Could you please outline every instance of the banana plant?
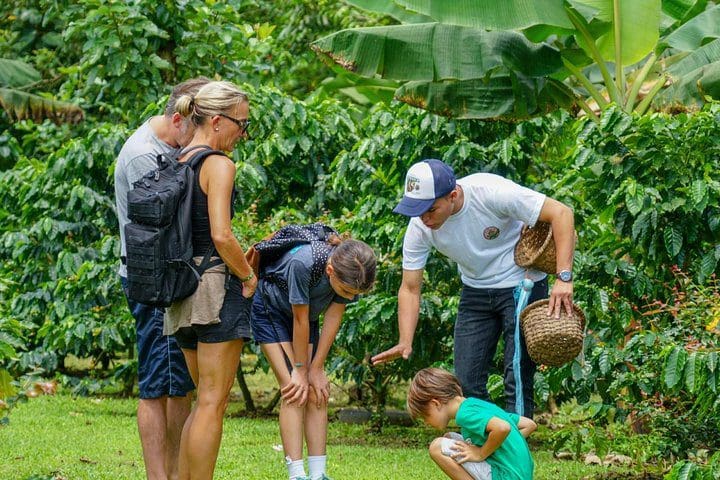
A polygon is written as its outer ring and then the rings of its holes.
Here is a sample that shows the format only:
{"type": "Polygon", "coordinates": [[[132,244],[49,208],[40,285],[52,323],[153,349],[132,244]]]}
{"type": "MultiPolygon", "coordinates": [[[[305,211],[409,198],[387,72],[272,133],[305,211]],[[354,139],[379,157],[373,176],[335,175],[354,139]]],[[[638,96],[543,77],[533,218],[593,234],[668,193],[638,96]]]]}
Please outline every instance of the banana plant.
{"type": "Polygon", "coordinates": [[[11,119],[21,119],[30,118],[36,121],[41,121],[48,118],[56,122],[65,122],[76,123],[83,119],[84,114],[81,108],[73,104],[56,100],[35,94],[28,91],[37,87],[42,81],[40,73],[30,65],[18,60],[0,58],[0,107],[5,110],[11,119]]]}
{"type": "Polygon", "coordinates": [[[456,118],[512,119],[525,118],[559,108],[580,108],[597,120],[596,112],[614,104],[626,111],[645,113],[648,109],[678,104],[701,104],[706,96],[720,99],[720,7],[707,0],[509,0],[501,2],[487,0],[347,0],[358,7],[392,16],[401,23],[389,26],[347,29],[315,41],[312,48],[350,72],[368,78],[379,78],[401,82],[394,97],[415,106],[456,118]]]}

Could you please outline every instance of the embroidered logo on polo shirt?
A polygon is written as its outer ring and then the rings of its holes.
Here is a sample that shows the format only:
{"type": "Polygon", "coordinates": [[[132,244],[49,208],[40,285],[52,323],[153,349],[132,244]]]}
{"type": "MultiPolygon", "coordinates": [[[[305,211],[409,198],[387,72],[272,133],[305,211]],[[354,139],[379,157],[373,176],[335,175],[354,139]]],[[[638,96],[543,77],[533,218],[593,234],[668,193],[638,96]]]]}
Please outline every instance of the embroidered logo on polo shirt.
{"type": "Polygon", "coordinates": [[[498,237],[500,232],[499,228],[494,226],[489,226],[491,227],[488,227],[484,230],[483,235],[486,240],[493,240],[498,237]]]}

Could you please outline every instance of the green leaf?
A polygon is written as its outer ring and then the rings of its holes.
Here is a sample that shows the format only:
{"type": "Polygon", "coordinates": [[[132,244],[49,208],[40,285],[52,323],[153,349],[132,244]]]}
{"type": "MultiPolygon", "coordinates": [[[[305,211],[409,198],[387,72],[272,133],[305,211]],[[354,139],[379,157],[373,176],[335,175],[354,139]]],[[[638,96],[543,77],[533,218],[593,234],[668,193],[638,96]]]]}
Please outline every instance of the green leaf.
{"type": "MultiPolygon", "coordinates": [[[[706,182],[702,180],[695,180],[692,184],[690,189],[691,197],[694,203],[698,205],[705,203],[706,198],[708,191],[708,186],[706,182]]],[[[703,208],[698,209],[702,210],[703,208]]]]}
{"type": "Polygon", "coordinates": [[[0,87],[23,87],[41,80],[41,74],[32,66],[22,61],[9,59],[0,58],[0,87]]]}
{"type": "Polygon", "coordinates": [[[699,278],[703,281],[709,277],[715,270],[718,261],[716,257],[714,249],[713,249],[703,255],[700,261],[699,278]]]}
{"type": "Polygon", "coordinates": [[[685,462],[679,470],[677,476],[677,480],[690,480],[694,477],[694,473],[697,467],[694,463],[689,461],[685,461],[685,462]]]}
{"type": "Polygon", "coordinates": [[[382,27],[359,28],[343,30],[313,42],[312,47],[317,53],[325,55],[344,68],[360,75],[370,77],[377,75],[383,78],[404,81],[429,81],[481,79],[500,69],[508,68],[526,76],[539,77],[558,71],[562,67],[559,51],[548,45],[537,45],[530,42],[521,34],[513,32],[488,32],[466,27],[433,23],[382,27]]]}
{"type": "Polygon", "coordinates": [[[695,393],[696,367],[696,353],[694,352],[688,356],[686,364],[684,373],[685,385],[688,390],[691,394],[695,393]]]}
{"type": "Polygon", "coordinates": [[[701,7],[706,4],[707,0],[662,0],[662,11],[673,19],[676,20],[681,20],[684,18],[696,8],[701,7]]]}
{"type": "Polygon", "coordinates": [[[659,106],[679,104],[686,105],[702,105],[705,101],[705,95],[720,100],[720,38],[701,47],[670,66],[667,71],[672,84],[658,95],[654,103],[659,106]]]}
{"type": "Polygon", "coordinates": [[[12,383],[12,378],[8,372],[4,369],[0,369],[0,398],[5,399],[15,395],[15,388],[12,383]]]}
{"type": "Polygon", "coordinates": [[[560,106],[571,105],[574,98],[567,88],[559,82],[552,81],[547,82],[532,80],[519,81],[508,77],[494,77],[487,81],[479,80],[436,82],[408,82],[397,90],[395,98],[411,105],[445,116],[463,119],[498,119],[513,120],[524,119],[534,115],[540,115],[554,110],[560,106]]]}
{"type": "Polygon", "coordinates": [[[166,60],[162,59],[162,58],[155,54],[150,54],[149,59],[152,65],[159,69],[166,69],[164,70],[172,69],[172,64],[166,60]]]}
{"type": "Polygon", "coordinates": [[[681,232],[674,227],[671,226],[664,229],[663,234],[666,249],[668,253],[671,257],[676,257],[680,252],[682,248],[683,242],[683,238],[681,232]]]}
{"type": "MultiPolygon", "coordinates": [[[[661,6],[660,0],[637,0],[627,1],[607,0],[576,0],[576,3],[580,3],[597,9],[596,18],[602,21],[613,23],[619,18],[619,32],[621,55],[623,65],[628,65],[638,62],[653,51],[659,39],[659,29],[661,6]],[[616,2],[618,10],[616,17],[614,9],[616,2]]],[[[601,35],[596,39],[596,43],[604,59],[615,59],[615,29],[611,28],[608,32],[601,35]]]]}
{"type": "Polygon", "coordinates": [[[682,347],[675,347],[668,357],[665,366],[665,374],[664,378],[666,386],[671,389],[678,385],[682,379],[682,375],[684,368],[687,355],[685,351],[682,347]]]}
{"type": "Polygon", "coordinates": [[[610,371],[611,367],[610,355],[607,351],[603,351],[600,355],[598,361],[599,366],[601,374],[606,375],[610,371]]]}
{"type": "Polygon", "coordinates": [[[402,23],[423,23],[432,22],[434,19],[428,16],[416,13],[401,6],[391,0],[345,0],[349,3],[362,9],[391,16],[402,23]]]}
{"type": "Polygon", "coordinates": [[[629,188],[626,193],[625,199],[625,203],[629,211],[632,215],[636,215],[642,210],[644,201],[644,196],[642,192],[632,191],[629,188]]]}
{"type": "Polygon", "coordinates": [[[680,51],[693,52],[713,39],[720,39],[720,5],[716,5],[691,19],[662,40],[661,43],[680,51]]]}
{"type": "Polygon", "coordinates": [[[633,223],[632,228],[632,239],[637,240],[646,235],[650,222],[650,212],[644,211],[637,217],[633,223]]]}
{"type": "Polygon", "coordinates": [[[569,29],[573,27],[564,10],[562,0],[504,0],[500,2],[493,0],[395,0],[396,3],[408,9],[431,17],[439,22],[470,27],[487,30],[520,30],[539,25],[547,25],[569,29]]]}

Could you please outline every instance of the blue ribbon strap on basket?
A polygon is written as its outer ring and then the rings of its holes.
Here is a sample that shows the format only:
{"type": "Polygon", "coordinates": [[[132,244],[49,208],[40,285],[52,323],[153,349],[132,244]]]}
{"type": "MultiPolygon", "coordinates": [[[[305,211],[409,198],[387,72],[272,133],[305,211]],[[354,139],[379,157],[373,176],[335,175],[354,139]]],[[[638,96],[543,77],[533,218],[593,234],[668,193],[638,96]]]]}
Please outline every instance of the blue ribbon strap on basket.
{"type": "Polygon", "coordinates": [[[515,381],[515,411],[520,415],[524,414],[523,384],[521,376],[521,357],[522,353],[521,346],[520,315],[527,305],[534,285],[534,282],[528,278],[524,278],[514,290],[514,297],[516,309],[515,314],[514,348],[513,359],[513,373],[515,381]]]}

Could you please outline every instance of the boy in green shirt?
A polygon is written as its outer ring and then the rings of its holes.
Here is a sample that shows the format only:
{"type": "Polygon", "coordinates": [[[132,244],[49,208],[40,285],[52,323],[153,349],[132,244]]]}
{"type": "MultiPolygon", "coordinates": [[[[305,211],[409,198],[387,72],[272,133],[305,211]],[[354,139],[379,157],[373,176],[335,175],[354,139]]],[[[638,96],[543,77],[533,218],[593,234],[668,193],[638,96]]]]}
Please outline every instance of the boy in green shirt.
{"type": "Polygon", "coordinates": [[[526,439],[538,426],[529,418],[506,412],[495,405],[480,399],[463,397],[461,387],[456,377],[448,372],[437,368],[426,368],[416,374],[409,388],[407,403],[408,410],[413,417],[420,417],[428,424],[443,431],[452,418],[461,429],[461,435],[450,433],[433,441],[430,446],[430,456],[452,480],[532,480],[534,465],[526,439]]]}

